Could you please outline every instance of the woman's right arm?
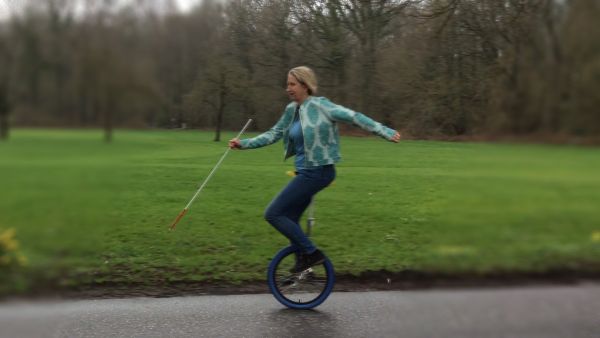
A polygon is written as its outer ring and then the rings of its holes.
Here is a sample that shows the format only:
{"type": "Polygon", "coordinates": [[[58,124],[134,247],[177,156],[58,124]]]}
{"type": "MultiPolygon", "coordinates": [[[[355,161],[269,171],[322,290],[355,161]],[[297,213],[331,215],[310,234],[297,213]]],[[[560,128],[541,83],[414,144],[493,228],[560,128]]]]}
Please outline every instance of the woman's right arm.
{"type": "Polygon", "coordinates": [[[240,140],[238,139],[233,139],[229,141],[229,147],[233,149],[251,149],[263,147],[274,143],[281,139],[286,128],[289,124],[289,116],[288,112],[289,106],[288,106],[279,120],[272,128],[265,132],[253,138],[240,140]]]}

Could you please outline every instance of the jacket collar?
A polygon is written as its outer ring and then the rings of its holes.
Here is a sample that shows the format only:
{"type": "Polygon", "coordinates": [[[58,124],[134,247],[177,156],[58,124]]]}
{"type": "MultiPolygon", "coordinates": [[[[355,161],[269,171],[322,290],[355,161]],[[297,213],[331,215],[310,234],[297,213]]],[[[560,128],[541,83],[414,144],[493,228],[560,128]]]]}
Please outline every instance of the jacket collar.
{"type": "Polygon", "coordinates": [[[294,102],[294,110],[296,110],[298,106],[299,105],[301,109],[307,105],[314,97],[311,95],[307,97],[300,105],[296,102],[294,102]]]}

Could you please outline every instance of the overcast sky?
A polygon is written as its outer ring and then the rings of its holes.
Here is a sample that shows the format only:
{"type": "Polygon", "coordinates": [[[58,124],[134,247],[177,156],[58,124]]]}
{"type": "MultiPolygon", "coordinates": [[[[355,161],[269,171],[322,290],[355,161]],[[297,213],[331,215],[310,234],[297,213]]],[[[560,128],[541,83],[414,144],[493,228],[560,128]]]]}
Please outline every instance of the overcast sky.
{"type": "Polygon", "coordinates": [[[202,0],[176,0],[180,10],[185,11],[189,9],[194,5],[201,1],[202,0]]]}
{"type": "MultiPolygon", "coordinates": [[[[3,19],[7,17],[11,11],[18,10],[25,2],[25,0],[0,0],[0,19],[3,19]]],[[[184,12],[188,10],[196,4],[203,0],[174,0],[177,4],[180,10],[180,11],[184,12]]],[[[120,0],[121,2],[126,3],[136,1],[134,0],[120,0]]],[[[84,0],[78,0],[81,1],[86,1],[84,0]]]]}

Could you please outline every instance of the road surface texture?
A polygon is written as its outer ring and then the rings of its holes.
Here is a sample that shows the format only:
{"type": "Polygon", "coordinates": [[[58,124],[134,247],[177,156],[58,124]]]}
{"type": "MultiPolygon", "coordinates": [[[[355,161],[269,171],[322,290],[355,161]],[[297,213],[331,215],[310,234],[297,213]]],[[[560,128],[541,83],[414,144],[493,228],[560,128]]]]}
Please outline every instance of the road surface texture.
{"type": "Polygon", "coordinates": [[[302,311],[285,309],[269,294],[222,296],[209,296],[56,301],[32,302],[15,301],[0,303],[0,337],[204,337],[478,337],[523,337],[527,338],[576,337],[600,338],[600,283],[583,283],[578,285],[442,290],[360,292],[334,292],[327,301],[315,310],[302,311]]]}

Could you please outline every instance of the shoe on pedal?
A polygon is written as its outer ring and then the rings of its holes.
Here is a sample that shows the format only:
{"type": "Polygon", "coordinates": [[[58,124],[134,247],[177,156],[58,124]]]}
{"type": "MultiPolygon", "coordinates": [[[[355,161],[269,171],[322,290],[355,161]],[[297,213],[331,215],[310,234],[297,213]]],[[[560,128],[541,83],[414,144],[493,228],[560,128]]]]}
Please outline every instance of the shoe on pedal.
{"type": "Polygon", "coordinates": [[[289,271],[293,273],[298,273],[303,271],[311,267],[316,265],[321,264],[325,261],[326,257],[321,251],[317,249],[313,253],[309,254],[301,254],[297,256],[296,265],[289,271]]]}
{"type": "Polygon", "coordinates": [[[302,253],[296,253],[296,257],[295,264],[289,271],[291,273],[295,273],[303,271],[304,270],[300,270],[305,264],[303,263],[305,259],[304,256],[306,255],[302,253]]]}

